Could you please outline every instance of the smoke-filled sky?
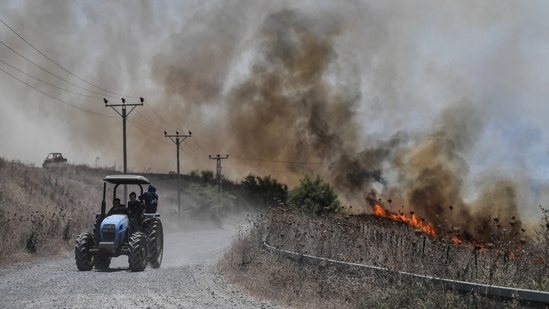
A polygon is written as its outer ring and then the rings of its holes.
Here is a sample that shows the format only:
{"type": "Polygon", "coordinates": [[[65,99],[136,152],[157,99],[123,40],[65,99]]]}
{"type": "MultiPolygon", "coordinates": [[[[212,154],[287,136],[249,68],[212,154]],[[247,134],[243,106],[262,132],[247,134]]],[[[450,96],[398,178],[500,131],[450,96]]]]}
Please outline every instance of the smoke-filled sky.
{"type": "Polygon", "coordinates": [[[241,1],[120,1],[4,1],[0,10],[0,22],[1,157],[39,165],[49,152],[62,152],[71,163],[122,167],[122,117],[102,102],[105,97],[112,103],[138,103],[141,96],[146,103],[132,110],[127,121],[128,169],[135,172],[148,171],[164,172],[176,170],[176,144],[162,133],[193,132],[180,146],[181,173],[197,170],[215,170],[216,162],[207,155],[230,154],[222,163],[224,176],[237,180],[249,174],[274,177],[293,186],[304,173],[319,173],[334,185],[347,204],[363,209],[365,192],[375,191],[376,197],[395,200],[427,217],[446,212],[449,205],[465,210],[448,215],[466,219],[475,215],[516,216],[525,221],[539,214],[538,204],[546,205],[549,164],[549,135],[545,129],[549,110],[549,5],[547,1],[241,1]]]}

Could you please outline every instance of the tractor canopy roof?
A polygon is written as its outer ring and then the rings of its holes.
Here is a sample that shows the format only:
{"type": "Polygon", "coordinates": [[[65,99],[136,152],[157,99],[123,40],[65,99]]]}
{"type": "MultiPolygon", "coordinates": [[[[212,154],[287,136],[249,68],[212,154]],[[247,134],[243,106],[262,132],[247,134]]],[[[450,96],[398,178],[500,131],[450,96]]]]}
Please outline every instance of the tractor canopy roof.
{"type": "Polygon", "coordinates": [[[150,182],[146,177],[138,175],[109,175],[102,179],[106,182],[114,184],[136,184],[141,185],[146,184],[150,184],[150,182]]]}

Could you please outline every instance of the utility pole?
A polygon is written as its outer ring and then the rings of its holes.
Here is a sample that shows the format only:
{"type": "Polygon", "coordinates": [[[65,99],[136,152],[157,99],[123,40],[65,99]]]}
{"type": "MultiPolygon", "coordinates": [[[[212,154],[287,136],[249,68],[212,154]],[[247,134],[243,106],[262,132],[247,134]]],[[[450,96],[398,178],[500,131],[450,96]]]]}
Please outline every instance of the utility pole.
{"type": "Polygon", "coordinates": [[[179,131],[176,131],[176,134],[169,134],[165,129],[164,133],[164,137],[168,137],[176,144],[177,152],[177,177],[178,191],[177,189],[178,197],[178,215],[179,217],[181,213],[180,200],[180,191],[181,187],[180,182],[180,172],[179,151],[180,145],[187,137],[191,137],[192,133],[190,130],[187,135],[180,135],[179,131]]]}
{"type": "Polygon", "coordinates": [[[221,160],[224,159],[228,159],[229,155],[228,154],[224,157],[221,157],[218,153],[217,155],[213,157],[210,154],[208,158],[213,159],[217,160],[217,167],[216,176],[218,184],[219,196],[219,202],[221,206],[222,196],[222,189],[221,164],[221,160]]]}
{"type": "MultiPolygon", "coordinates": [[[[108,99],[104,98],[105,107],[110,107],[118,113],[122,117],[123,123],[123,170],[124,174],[127,174],[127,158],[126,135],[126,124],[127,116],[138,106],[143,106],[144,99],[140,96],[140,103],[126,104],[125,98],[121,98],[122,104],[109,104],[108,99]],[[131,107],[131,108],[127,113],[127,107],[131,107]],[[120,110],[116,109],[120,106],[120,110]]],[[[128,186],[124,185],[124,203],[127,204],[127,187],[128,186]]]]}

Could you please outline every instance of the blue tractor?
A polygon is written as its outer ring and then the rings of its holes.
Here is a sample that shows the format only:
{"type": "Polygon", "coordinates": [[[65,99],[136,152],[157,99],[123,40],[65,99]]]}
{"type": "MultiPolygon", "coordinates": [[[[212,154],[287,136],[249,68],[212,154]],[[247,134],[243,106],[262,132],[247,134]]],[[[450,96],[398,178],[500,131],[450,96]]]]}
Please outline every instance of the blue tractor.
{"type": "Polygon", "coordinates": [[[144,270],[149,263],[152,268],[159,268],[162,261],[163,251],[163,229],[159,214],[142,212],[133,213],[122,204],[115,204],[107,214],[106,201],[108,184],[113,185],[113,203],[119,203],[120,199],[117,194],[120,187],[131,186],[142,195],[144,191],[143,186],[150,184],[149,180],[143,176],[133,175],[109,175],[104,178],[103,198],[101,205],[101,212],[96,215],[93,232],[84,232],[78,235],[75,244],[75,256],[77,268],[82,271],[89,271],[94,267],[100,270],[109,268],[112,257],[127,255],[130,270],[134,272],[144,270]]]}

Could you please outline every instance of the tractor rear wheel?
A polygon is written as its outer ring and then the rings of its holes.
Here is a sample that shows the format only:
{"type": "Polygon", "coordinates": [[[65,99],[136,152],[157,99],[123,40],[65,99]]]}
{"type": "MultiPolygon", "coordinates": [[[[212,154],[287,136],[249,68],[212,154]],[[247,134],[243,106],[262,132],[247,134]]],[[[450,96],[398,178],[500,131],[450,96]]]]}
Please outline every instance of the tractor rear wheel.
{"type": "Polygon", "coordinates": [[[148,258],[152,268],[159,268],[161,264],[163,256],[163,230],[162,223],[160,219],[156,218],[146,223],[145,232],[148,238],[148,248],[149,252],[148,258]]]}
{"type": "Polygon", "coordinates": [[[132,272],[143,271],[147,264],[148,254],[147,245],[147,238],[145,234],[141,232],[136,232],[130,236],[130,240],[128,245],[129,249],[129,255],[128,260],[130,269],[132,272]]]}
{"type": "Polygon", "coordinates": [[[78,270],[83,271],[88,271],[92,269],[93,265],[94,256],[90,253],[90,249],[94,244],[93,236],[90,232],[85,232],[78,235],[76,240],[75,247],[75,257],[76,263],[78,270]]]}

